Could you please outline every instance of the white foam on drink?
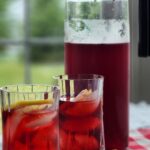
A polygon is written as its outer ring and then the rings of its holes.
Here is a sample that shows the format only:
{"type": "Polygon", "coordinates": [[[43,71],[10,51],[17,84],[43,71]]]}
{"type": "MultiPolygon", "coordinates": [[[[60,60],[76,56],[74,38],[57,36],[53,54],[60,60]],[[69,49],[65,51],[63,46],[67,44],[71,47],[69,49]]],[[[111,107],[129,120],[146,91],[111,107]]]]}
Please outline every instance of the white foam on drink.
{"type": "Polygon", "coordinates": [[[79,19],[71,19],[71,21],[66,21],[65,24],[65,42],[72,43],[97,44],[104,44],[123,43],[129,43],[130,39],[129,32],[129,24],[128,20],[122,19],[123,20],[109,19],[106,20],[102,19],[79,19]]]}

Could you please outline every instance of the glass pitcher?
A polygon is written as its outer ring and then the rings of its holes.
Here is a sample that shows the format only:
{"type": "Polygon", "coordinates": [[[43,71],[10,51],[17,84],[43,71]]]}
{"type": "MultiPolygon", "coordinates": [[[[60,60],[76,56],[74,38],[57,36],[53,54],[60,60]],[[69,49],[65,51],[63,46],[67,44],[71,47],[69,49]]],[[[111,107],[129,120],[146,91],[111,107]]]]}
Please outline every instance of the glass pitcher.
{"type": "Polygon", "coordinates": [[[65,33],[65,73],[70,74],[100,74],[104,75],[105,79],[104,88],[104,126],[105,134],[106,150],[112,149],[116,149],[123,150],[127,148],[128,144],[128,107],[129,97],[130,65],[130,52],[129,45],[130,47],[129,25],[128,4],[128,0],[66,0],[66,4],[65,33]]]}

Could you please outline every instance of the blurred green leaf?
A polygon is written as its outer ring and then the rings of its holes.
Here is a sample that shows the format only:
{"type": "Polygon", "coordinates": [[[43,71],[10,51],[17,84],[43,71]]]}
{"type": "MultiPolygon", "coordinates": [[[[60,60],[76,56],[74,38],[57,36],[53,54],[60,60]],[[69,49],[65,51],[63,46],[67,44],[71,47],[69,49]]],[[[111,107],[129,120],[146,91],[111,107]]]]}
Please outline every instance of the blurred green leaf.
{"type": "MultiPolygon", "coordinates": [[[[8,27],[8,25],[6,21],[6,13],[8,6],[8,2],[9,4],[10,0],[0,0],[0,38],[5,38],[9,36],[8,27]]],[[[1,48],[0,48],[1,51],[3,49],[1,48]]]]}
{"type": "MultiPolygon", "coordinates": [[[[63,37],[64,25],[64,8],[62,5],[60,0],[32,0],[31,7],[31,33],[32,37],[50,37],[54,36],[56,37],[60,36],[63,37]]],[[[59,61],[63,61],[63,45],[59,46],[57,45],[53,46],[43,45],[39,45],[37,46],[33,46],[31,50],[31,58],[33,62],[42,62],[42,61],[46,62],[59,61]]]]}
{"type": "Polygon", "coordinates": [[[61,0],[35,0],[31,2],[33,3],[32,4],[31,11],[32,9],[31,18],[31,32],[32,36],[37,36],[42,37],[56,35],[63,35],[63,31],[64,17],[64,8],[61,6],[60,1],[61,0]]]}

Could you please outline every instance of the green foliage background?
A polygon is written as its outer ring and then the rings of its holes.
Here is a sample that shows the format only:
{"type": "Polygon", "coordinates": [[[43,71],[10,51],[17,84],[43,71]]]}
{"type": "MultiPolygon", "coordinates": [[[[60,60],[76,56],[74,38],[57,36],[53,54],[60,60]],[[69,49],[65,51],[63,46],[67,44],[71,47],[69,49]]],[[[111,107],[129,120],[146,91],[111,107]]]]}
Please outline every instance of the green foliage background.
{"type": "Polygon", "coordinates": [[[3,38],[8,36],[9,35],[7,31],[8,27],[7,23],[6,22],[6,16],[5,18],[6,14],[7,5],[9,1],[10,0],[0,0],[0,38],[3,38]]]}
{"type": "Polygon", "coordinates": [[[31,32],[32,36],[41,37],[56,35],[63,35],[63,31],[64,15],[64,9],[60,4],[60,0],[33,0],[31,4],[31,32]]]}
{"type": "MultiPolygon", "coordinates": [[[[64,8],[61,6],[60,1],[61,0],[33,0],[31,4],[31,33],[32,37],[40,37],[48,38],[53,36],[56,37],[63,37],[64,26],[63,28],[64,21],[64,8]]],[[[34,45],[31,50],[31,57],[32,61],[36,62],[39,61],[44,61],[48,62],[55,61],[62,61],[63,59],[63,44],[61,45],[56,45],[52,46],[46,45],[47,46],[37,45],[39,46],[34,45]]]]}
{"type": "MultiPolygon", "coordinates": [[[[0,38],[5,38],[9,37],[9,33],[8,29],[10,29],[8,27],[6,15],[6,11],[8,4],[10,1],[11,0],[0,0],[0,38]]],[[[0,52],[3,51],[4,51],[4,46],[1,46],[0,44],[0,52]]]]}

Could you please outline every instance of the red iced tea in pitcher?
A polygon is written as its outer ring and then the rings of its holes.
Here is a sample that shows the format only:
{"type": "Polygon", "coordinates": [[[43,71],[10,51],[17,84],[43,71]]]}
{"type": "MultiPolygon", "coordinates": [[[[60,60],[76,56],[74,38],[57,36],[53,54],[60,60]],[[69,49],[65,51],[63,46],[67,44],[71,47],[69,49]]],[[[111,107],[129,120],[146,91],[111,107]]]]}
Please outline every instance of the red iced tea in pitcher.
{"type": "Polygon", "coordinates": [[[129,89],[129,77],[130,71],[129,62],[130,56],[129,45],[128,43],[112,44],[89,44],[65,43],[65,72],[68,74],[89,74],[93,73],[100,74],[104,75],[105,80],[104,85],[104,117],[105,135],[106,149],[110,150],[114,148],[115,149],[123,150],[127,147],[128,143],[128,111],[129,89]]]}
{"type": "Polygon", "coordinates": [[[130,57],[129,43],[130,43],[129,25],[128,0],[102,0],[98,1],[88,0],[73,0],[75,1],[66,0],[66,7],[65,30],[65,73],[70,74],[99,74],[103,75],[105,80],[104,85],[104,122],[105,134],[106,150],[118,149],[119,150],[125,150],[128,146],[128,114],[129,88],[129,83],[130,67],[129,63],[130,57]]]}

